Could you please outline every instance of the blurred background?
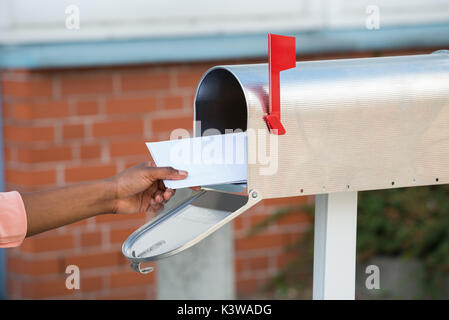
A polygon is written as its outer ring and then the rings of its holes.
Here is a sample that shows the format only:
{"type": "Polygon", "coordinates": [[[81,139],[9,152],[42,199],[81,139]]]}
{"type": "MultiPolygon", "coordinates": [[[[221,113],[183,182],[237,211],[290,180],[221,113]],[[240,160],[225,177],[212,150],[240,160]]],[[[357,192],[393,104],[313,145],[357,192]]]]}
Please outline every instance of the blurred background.
{"type": "MultiPolygon", "coordinates": [[[[96,0],[0,0],[0,117],[1,129],[0,188],[4,191],[15,190],[25,192],[107,177],[149,158],[144,141],[166,140],[174,128],[192,129],[194,92],[201,76],[209,67],[219,64],[255,63],[267,61],[267,32],[297,37],[297,60],[308,60],[430,53],[435,50],[449,48],[449,1],[445,0],[276,0],[216,1],[147,0],[96,0]]],[[[103,215],[27,239],[20,248],[0,250],[0,297],[6,299],[160,299],[161,281],[157,272],[143,276],[131,270],[121,251],[121,245],[128,235],[149,219],[143,214],[122,216],[103,215]],[[65,286],[67,265],[79,265],[81,274],[81,290],[68,290],[65,286]]],[[[449,189],[445,186],[359,193],[357,298],[449,298],[449,189]],[[379,265],[381,275],[380,290],[367,290],[365,284],[365,265],[379,265]]],[[[235,220],[229,237],[233,250],[231,298],[311,299],[313,197],[298,197],[265,201],[235,220]]]]}

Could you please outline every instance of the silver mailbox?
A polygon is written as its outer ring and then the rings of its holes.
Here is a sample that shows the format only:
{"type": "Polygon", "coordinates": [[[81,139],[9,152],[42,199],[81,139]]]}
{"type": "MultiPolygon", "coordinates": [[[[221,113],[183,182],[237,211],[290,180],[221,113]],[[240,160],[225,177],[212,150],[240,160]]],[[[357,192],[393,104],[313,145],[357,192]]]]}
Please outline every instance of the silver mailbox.
{"type": "Polygon", "coordinates": [[[263,199],[338,192],[369,190],[449,183],[449,51],[439,51],[428,55],[298,62],[296,68],[284,71],[280,75],[281,119],[287,134],[275,137],[275,143],[266,143],[266,154],[276,154],[276,170],[267,170],[267,163],[258,160],[257,150],[261,140],[274,138],[267,127],[264,118],[268,111],[268,64],[218,66],[210,69],[203,76],[198,86],[194,102],[195,120],[200,122],[195,131],[196,136],[206,134],[210,128],[225,134],[227,129],[241,129],[248,132],[248,173],[247,188],[231,185],[205,189],[197,193],[181,189],[158,217],[133,233],[123,245],[123,252],[137,271],[141,262],[151,261],[177,253],[193,245],[263,199]]]}

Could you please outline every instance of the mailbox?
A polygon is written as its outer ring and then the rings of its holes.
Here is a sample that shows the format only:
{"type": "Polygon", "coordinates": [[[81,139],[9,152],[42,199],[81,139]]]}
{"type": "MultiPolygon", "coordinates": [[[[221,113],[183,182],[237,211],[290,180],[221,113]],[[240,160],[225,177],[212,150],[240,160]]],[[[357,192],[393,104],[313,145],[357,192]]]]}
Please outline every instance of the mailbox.
{"type": "Polygon", "coordinates": [[[312,195],[449,183],[449,51],[442,50],[432,54],[407,56],[298,62],[295,68],[283,71],[280,76],[280,92],[281,120],[286,132],[283,136],[271,133],[264,116],[268,114],[268,65],[262,64],[216,66],[207,71],[199,82],[194,102],[195,136],[206,134],[212,128],[225,135],[229,129],[246,131],[248,148],[247,185],[230,185],[205,188],[198,192],[187,189],[179,189],[160,215],[133,233],[123,245],[123,252],[135,270],[147,273],[150,269],[140,269],[140,263],[159,259],[179,252],[195,244],[263,199],[307,195],[312,195]],[[274,154],[275,164],[271,167],[257,159],[258,147],[265,139],[266,154],[274,154]]]}

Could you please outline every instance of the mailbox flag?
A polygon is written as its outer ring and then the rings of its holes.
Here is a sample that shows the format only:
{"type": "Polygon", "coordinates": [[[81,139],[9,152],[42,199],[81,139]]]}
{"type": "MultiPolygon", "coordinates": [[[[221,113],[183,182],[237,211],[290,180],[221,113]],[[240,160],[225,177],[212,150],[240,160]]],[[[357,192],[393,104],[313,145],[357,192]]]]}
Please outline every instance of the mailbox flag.
{"type": "Polygon", "coordinates": [[[269,114],[264,117],[271,131],[276,134],[281,135],[285,134],[286,132],[281,122],[280,107],[280,71],[290,69],[296,67],[296,56],[295,37],[284,36],[269,34],[268,37],[268,58],[269,62],[268,66],[269,70],[269,114]]]}

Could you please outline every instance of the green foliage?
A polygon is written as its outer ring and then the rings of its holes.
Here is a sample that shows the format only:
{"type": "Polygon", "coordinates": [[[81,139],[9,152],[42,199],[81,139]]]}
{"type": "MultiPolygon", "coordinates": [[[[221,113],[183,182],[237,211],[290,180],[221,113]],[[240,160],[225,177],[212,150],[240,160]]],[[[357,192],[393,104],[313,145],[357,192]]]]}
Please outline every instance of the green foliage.
{"type": "MultiPolygon", "coordinates": [[[[440,297],[443,283],[442,279],[446,278],[449,271],[449,185],[444,185],[374,191],[359,193],[357,243],[357,256],[359,260],[364,261],[374,256],[381,256],[396,257],[404,259],[415,259],[423,263],[425,270],[425,277],[424,282],[428,297],[436,298],[440,297]]],[[[287,266],[272,280],[271,287],[285,293],[290,286],[299,290],[310,284],[313,252],[313,228],[309,228],[309,232],[295,245],[285,250],[300,250],[300,259],[287,266]]],[[[295,208],[280,210],[254,228],[251,233],[260,232],[269,224],[288,214],[294,214],[299,209],[308,212],[313,218],[313,208],[307,207],[295,208]]]]}
{"type": "Polygon", "coordinates": [[[449,186],[444,185],[408,188],[366,192],[360,193],[359,200],[357,248],[358,258],[364,260],[375,255],[415,259],[423,263],[426,275],[424,282],[426,288],[431,297],[439,297],[443,283],[442,279],[446,276],[449,270],[449,186]]]}

